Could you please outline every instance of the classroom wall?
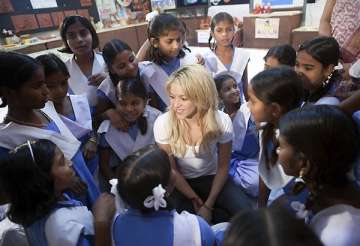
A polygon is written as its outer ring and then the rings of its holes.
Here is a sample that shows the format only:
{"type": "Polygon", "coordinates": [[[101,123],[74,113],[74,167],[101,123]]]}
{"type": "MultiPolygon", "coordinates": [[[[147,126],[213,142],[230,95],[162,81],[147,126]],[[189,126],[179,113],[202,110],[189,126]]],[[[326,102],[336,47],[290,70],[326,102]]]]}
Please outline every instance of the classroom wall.
{"type": "Polygon", "coordinates": [[[0,30],[5,29],[15,30],[19,34],[38,32],[57,29],[66,15],[81,15],[87,17],[93,16],[95,21],[99,20],[98,12],[96,7],[95,0],[56,0],[58,7],[54,8],[38,9],[33,9],[32,7],[31,0],[0,0],[0,30]]]}

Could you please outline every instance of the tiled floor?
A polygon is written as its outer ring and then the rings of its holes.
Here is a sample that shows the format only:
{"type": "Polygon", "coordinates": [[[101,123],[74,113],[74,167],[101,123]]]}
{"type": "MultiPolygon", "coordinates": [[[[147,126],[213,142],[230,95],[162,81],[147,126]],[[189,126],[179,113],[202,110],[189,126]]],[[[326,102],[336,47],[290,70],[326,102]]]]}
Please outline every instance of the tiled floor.
{"type": "MultiPolygon", "coordinates": [[[[263,70],[263,64],[264,66],[263,58],[265,55],[267,50],[259,49],[247,49],[250,53],[250,61],[248,67],[248,76],[249,80],[256,74],[261,71],[263,70]]],[[[191,50],[195,53],[201,53],[207,50],[209,48],[191,47],[191,50]]],[[[0,121],[1,123],[8,109],[4,108],[0,108],[0,121]]],[[[40,52],[36,54],[34,54],[35,56],[46,53],[47,52],[40,52]]],[[[50,52],[57,53],[59,52],[54,52],[54,49],[50,52]]],[[[62,57],[60,58],[64,58],[66,57],[62,57]]]]}

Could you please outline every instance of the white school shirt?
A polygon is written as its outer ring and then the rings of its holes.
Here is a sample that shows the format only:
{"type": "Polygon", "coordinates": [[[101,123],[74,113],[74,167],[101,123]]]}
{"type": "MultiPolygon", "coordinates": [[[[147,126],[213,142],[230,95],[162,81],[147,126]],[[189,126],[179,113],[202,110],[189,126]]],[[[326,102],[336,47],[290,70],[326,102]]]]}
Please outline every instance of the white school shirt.
{"type": "Polygon", "coordinates": [[[116,95],[116,88],[111,79],[109,75],[101,82],[101,83],[98,88],[98,90],[102,91],[113,104],[116,105],[117,100],[116,95]]]}
{"type": "MultiPolygon", "coordinates": [[[[242,85],[242,78],[245,70],[250,59],[250,53],[247,51],[243,49],[239,48],[234,48],[233,60],[232,62],[229,71],[214,52],[210,50],[204,54],[205,63],[205,67],[211,72],[213,77],[214,77],[219,74],[224,72],[228,72],[235,78],[237,83],[242,85]]],[[[241,101],[245,102],[244,93],[241,86],[241,101]]],[[[246,82],[245,80],[244,83],[246,82]]]]}
{"type": "MultiPolygon", "coordinates": [[[[262,153],[263,152],[262,145],[262,131],[259,132],[260,139],[259,143],[260,143],[259,164],[259,174],[265,184],[269,189],[273,190],[277,190],[282,188],[294,177],[286,175],[280,163],[276,163],[275,165],[268,168],[265,162],[265,158],[262,153]]],[[[277,135],[279,131],[277,129],[277,135]]]]}
{"type": "Polygon", "coordinates": [[[75,118],[76,120],[74,121],[62,115],[60,115],[61,118],[65,124],[77,139],[78,139],[89,133],[92,129],[92,119],[89,104],[86,95],[81,94],[83,95],[69,95],[70,100],[74,113],[75,118]]]}
{"type": "Polygon", "coordinates": [[[24,143],[28,140],[48,139],[54,143],[60,148],[64,155],[67,159],[71,160],[78,150],[81,144],[66,126],[56,111],[54,106],[52,102],[48,101],[43,109],[41,109],[56,125],[59,129],[60,133],[54,131],[26,125],[18,124],[14,122],[4,123],[0,123],[0,147],[8,149],[13,149],[19,145],[24,143]]]}
{"type": "Polygon", "coordinates": [[[240,107],[233,119],[234,137],[233,143],[232,147],[233,151],[239,151],[241,150],[244,143],[244,139],[246,135],[249,120],[251,116],[251,112],[246,102],[240,106],[240,107]]]}
{"type": "Polygon", "coordinates": [[[354,207],[349,205],[343,204],[339,204],[325,209],[317,213],[310,221],[310,226],[325,246],[355,246],[360,245],[360,236],[359,232],[360,224],[360,209],[354,207]]]}
{"type": "Polygon", "coordinates": [[[93,216],[86,206],[77,206],[73,207],[66,207],[60,208],[54,211],[48,218],[45,223],[45,236],[47,240],[49,246],[76,246],[78,242],[81,235],[94,235],[93,220],[93,216]]]}
{"type": "Polygon", "coordinates": [[[321,98],[316,102],[315,101],[315,105],[335,105],[335,106],[340,104],[340,102],[338,98],[331,96],[325,96],[321,98]]]}
{"type": "MultiPolygon", "coordinates": [[[[217,121],[222,132],[221,136],[211,142],[209,148],[211,153],[200,153],[196,154],[193,150],[193,146],[187,146],[185,155],[183,156],[177,153],[173,153],[177,160],[177,163],[183,176],[186,178],[195,178],[197,177],[216,174],[218,163],[218,149],[217,144],[221,144],[230,142],[233,138],[233,129],[232,122],[229,116],[225,113],[221,111],[217,111],[216,114],[217,121]]],[[[155,141],[160,144],[169,144],[169,140],[171,127],[170,118],[170,113],[166,112],[158,117],[159,118],[155,121],[154,130],[155,141]]],[[[199,146],[195,146],[195,151],[199,153],[199,146]]]]}
{"type": "MultiPolygon", "coordinates": [[[[95,106],[97,101],[97,97],[96,93],[97,87],[88,85],[88,79],[82,72],[75,60],[74,56],[69,59],[66,63],[70,76],[68,81],[70,90],[75,94],[86,94],[90,104],[90,106],[95,106]]],[[[104,72],[105,70],[105,63],[102,55],[94,52],[94,57],[91,75],[104,72]]]]}
{"type": "MultiPolygon", "coordinates": [[[[169,77],[167,73],[157,64],[149,61],[139,62],[141,80],[143,81],[146,87],[151,86],[165,104],[168,106],[170,105],[170,100],[167,94],[166,87],[166,83],[169,77]]],[[[180,59],[180,67],[183,67],[185,65],[189,65],[196,64],[198,60],[197,60],[196,56],[189,52],[185,50],[185,56],[180,59]]]]}
{"type": "Polygon", "coordinates": [[[144,116],[146,117],[148,126],[147,131],[144,136],[139,131],[137,135],[136,140],[133,140],[131,136],[126,132],[121,131],[116,128],[112,126],[109,120],[103,121],[98,130],[98,133],[105,133],[105,138],[112,149],[121,160],[124,160],[127,156],[136,151],[150,144],[154,144],[155,143],[153,131],[154,123],[156,119],[161,113],[160,111],[152,107],[147,105],[144,112],[144,116]]]}

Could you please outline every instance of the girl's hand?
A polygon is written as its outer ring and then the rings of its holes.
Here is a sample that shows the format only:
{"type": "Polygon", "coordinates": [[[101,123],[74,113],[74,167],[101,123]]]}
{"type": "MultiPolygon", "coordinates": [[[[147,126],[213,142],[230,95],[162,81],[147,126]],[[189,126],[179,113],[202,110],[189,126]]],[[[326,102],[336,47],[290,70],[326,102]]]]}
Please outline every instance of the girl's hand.
{"type": "Polygon", "coordinates": [[[109,194],[103,193],[99,197],[96,201],[92,209],[94,217],[94,227],[95,233],[94,242],[94,246],[112,246],[111,230],[111,226],[114,215],[116,210],[115,207],[115,200],[113,196],[109,194]]]}
{"type": "Polygon", "coordinates": [[[120,130],[125,132],[128,131],[129,127],[129,125],[127,121],[123,118],[121,114],[114,109],[109,109],[107,112],[107,116],[111,123],[111,125],[120,130]]]}
{"type": "Polygon", "coordinates": [[[210,224],[212,219],[212,209],[211,209],[204,204],[205,205],[201,207],[197,213],[200,216],[204,219],[210,224]]]}
{"type": "Polygon", "coordinates": [[[195,55],[197,59],[197,64],[204,65],[205,64],[205,60],[203,56],[201,54],[197,54],[195,55]]]}
{"type": "Polygon", "coordinates": [[[88,81],[89,85],[96,86],[96,87],[100,85],[102,81],[106,78],[107,74],[103,72],[102,73],[98,73],[90,76],[88,77],[88,81]]]}
{"type": "Polygon", "coordinates": [[[96,139],[90,138],[88,142],[84,145],[83,150],[83,154],[85,159],[88,160],[93,159],[97,152],[97,144],[96,139]]]}
{"type": "Polygon", "coordinates": [[[192,204],[194,208],[195,212],[198,212],[199,210],[203,205],[204,204],[201,198],[199,197],[195,197],[191,199],[192,204]]]}
{"type": "Polygon", "coordinates": [[[73,193],[78,196],[84,195],[87,191],[87,187],[86,183],[80,180],[80,178],[76,177],[75,181],[72,184],[70,189],[69,190],[73,193]]]}
{"type": "Polygon", "coordinates": [[[98,222],[107,222],[111,221],[115,213],[116,208],[115,207],[115,199],[113,195],[106,193],[102,193],[96,201],[92,209],[94,217],[95,223],[98,222]]]}

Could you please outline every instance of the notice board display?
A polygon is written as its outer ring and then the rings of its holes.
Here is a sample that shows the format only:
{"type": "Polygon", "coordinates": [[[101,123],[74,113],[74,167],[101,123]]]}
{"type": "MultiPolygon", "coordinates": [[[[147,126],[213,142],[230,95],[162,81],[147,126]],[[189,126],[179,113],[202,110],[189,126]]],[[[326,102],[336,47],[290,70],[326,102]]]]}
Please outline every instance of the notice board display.
{"type": "Polygon", "coordinates": [[[96,5],[95,0],[17,0],[0,0],[0,33],[3,29],[15,31],[18,35],[29,33],[58,29],[65,16],[74,15],[80,15],[88,18],[93,17],[95,22],[99,21],[99,17],[96,5]]]}

